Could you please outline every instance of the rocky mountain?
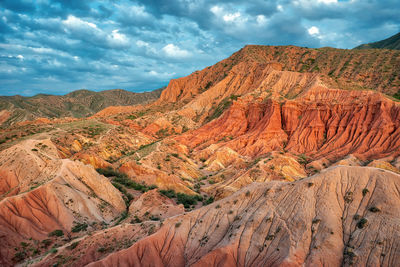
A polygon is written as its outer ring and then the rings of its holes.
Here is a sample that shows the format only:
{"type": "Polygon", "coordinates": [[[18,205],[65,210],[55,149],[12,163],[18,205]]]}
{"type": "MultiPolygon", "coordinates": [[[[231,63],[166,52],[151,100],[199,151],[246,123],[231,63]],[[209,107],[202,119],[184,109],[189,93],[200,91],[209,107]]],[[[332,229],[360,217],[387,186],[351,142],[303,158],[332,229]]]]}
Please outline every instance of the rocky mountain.
{"type": "Polygon", "coordinates": [[[395,98],[399,88],[400,50],[344,50],[328,48],[312,49],[296,47],[247,46],[225,60],[182,78],[172,80],[156,102],[131,106],[111,105],[86,118],[39,119],[16,123],[0,129],[0,244],[0,264],[7,266],[15,264],[85,266],[129,266],[139,265],[162,266],[255,266],[344,265],[393,266],[398,261],[399,219],[399,199],[397,190],[400,172],[400,102],[395,98]]]}
{"type": "Polygon", "coordinates": [[[79,118],[89,116],[111,105],[117,105],[126,106],[147,103],[158,98],[163,89],[162,88],[149,92],[139,93],[135,93],[119,89],[97,92],[86,90],[78,90],[65,95],[48,95],[40,94],[32,97],[14,96],[0,96],[0,123],[7,126],[20,121],[31,120],[42,117],[49,118],[74,117],[79,118]]]}
{"type": "Polygon", "coordinates": [[[395,49],[400,50],[400,33],[398,33],[386,39],[379,41],[371,43],[361,45],[356,47],[355,49],[374,49],[372,48],[381,49],[395,49]]]}

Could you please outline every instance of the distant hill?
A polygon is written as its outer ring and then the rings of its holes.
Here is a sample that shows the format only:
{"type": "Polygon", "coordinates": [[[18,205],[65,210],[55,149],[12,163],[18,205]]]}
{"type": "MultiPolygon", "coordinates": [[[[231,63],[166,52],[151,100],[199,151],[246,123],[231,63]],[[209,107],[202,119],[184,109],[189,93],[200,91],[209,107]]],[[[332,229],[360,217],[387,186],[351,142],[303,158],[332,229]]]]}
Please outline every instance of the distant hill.
{"type": "Polygon", "coordinates": [[[133,105],[145,103],[155,100],[159,97],[164,87],[150,92],[136,93],[120,89],[109,90],[98,92],[87,90],[77,90],[65,95],[53,95],[39,94],[31,97],[15,96],[0,96],[0,124],[6,125],[10,125],[16,122],[27,120],[31,120],[40,117],[54,118],[65,117],[77,117],[77,118],[89,116],[109,106],[114,106],[133,105]]]}
{"type": "Polygon", "coordinates": [[[369,49],[373,48],[386,49],[393,49],[400,50],[400,33],[397,33],[397,34],[390,37],[386,39],[380,41],[367,44],[363,44],[359,46],[358,46],[354,49],[369,49]]]}

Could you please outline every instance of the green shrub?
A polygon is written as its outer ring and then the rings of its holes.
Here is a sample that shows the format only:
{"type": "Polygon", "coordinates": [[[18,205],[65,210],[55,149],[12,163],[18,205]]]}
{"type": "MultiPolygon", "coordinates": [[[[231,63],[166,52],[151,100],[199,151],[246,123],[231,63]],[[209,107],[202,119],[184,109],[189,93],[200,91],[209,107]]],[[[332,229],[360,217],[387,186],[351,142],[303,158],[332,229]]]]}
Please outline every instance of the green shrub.
{"type": "Polygon", "coordinates": [[[140,184],[133,181],[129,179],[126,175],[121,175],[123,176],[118,176],[113,179],[113,182],[116,182],[125,186],[129,188],[143,192],[148,192],[146,191],[151,190],[157,188],[157,186],[153,185],[148,186],[144,184],[140,184]]]}
{"type": "Polygon", "coordinates": [[[298,161],[299,163],[304,165],[308,163],[308,160],[306,155],[304,154],[300,154],[298,157],[298,161]]]}
{"type": "Polygon", "coordinates": [[[208,205],[214,202],[214,199],[211,195],[210,197],[203,201],[203,205],[208,205]]]}
{"type": "Polygon", "coordinates": [[[158,190],[159,193],[168,197],[169,198],[176,198],[176,192],[174,190],[170,189],[171,190],[158,190]]]}
{"type": "Polygon", "coordinates": [[[371,208],[370,206],[369,211],[376,213],[376,212],[380,212],[380,209],[374,206],[372,207],[371,208]]]}
{"type": "Polygon", "coordinates": [[[67,249],[72,250],[76,248],[78,246],[79,242],[79,241],[72,243],[71,245],[67,247],[67,249]]]}
{"type": "Polygon", "coordinates": [[[20,262],[24,260],[27,256],[27,254],[25,252],[21,251],[17,252],[14,255],[13,260],[16,262],[20,262]]]}
{"type": "Polygon", "coordinates": [[[88,224],[86,223],[75,223],[77,224],[73,226],[71,230],[71,232],[75,232],[74,233],[82,231],[86,231],[87,230],[88,224]]]}
{"type": "Polygon", "coordinates": [[[109,167],[105,168],[97,168],[96,170],[98,173],[103,175],[107,177],[119,177],[126,176],[126,175],[114,170],[113,168],[109,167]]]}
{"type": "Polygon", "coordinates": [[[97,251],[101,253],[106,252],[107,249],[103,247],[100,247],[97,251]]]}
{"type": "Polygon", "coordinates": [[[149,219],[153,221],[158,221],[161,219],[157,216],[152,215],[152,217],[151,215],[149,219]]]}
{"type": "Polygon", "coordinates": [[[50,239],[45,239],[41,241],[43,245],[44,248],[45,246],[45,248],[49,246],[52,242],[50,239]]]}
{"type": "Polygon", "coordinates": [[[370,191],[366,188],[364,188],[362,191],[362,195],[364,196],[370,191]]]}
{"type": "Polygon", "coordinates": [[[183,204],[185,208],[190,208],[191,205],[196,205],[197,203],[197,201],[202,201],[203,199],[204,198],[200,195],[189,195],[182,193],[178,193],[177,196],[177,203],[179,204],[183,204]]]}
{"type": "Polygon", "coordinates": [[[369,221],[365,218],[361,218],[357,223],[357,227],[360,229],[364,228],[368,222],[369,221]]]}
{"type": "Polygon", "coordinates": [[[64,235],[63,231],[58,229],[59,230],[54,230],[54,231],[48,234],[48,236],[52,237],[50,236],[55,236],[60,237],[64,235]]]}
{"type": "Polygon", "coordinates": [[[140,219],[139,218],[136,214],[134,217],[135,218],[131,220],[131,223],[140,223],[143,221],[140,219]]]}

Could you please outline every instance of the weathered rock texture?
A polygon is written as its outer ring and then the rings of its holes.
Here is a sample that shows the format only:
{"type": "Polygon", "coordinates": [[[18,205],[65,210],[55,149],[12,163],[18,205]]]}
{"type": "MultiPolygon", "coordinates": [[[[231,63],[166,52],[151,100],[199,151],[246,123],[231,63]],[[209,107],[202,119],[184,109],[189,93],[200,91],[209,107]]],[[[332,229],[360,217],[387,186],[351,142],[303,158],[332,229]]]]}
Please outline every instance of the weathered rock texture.
{"type": "Polygon", "coordinates": [[[13,248],[19,245],[22,240],[31,238],[35,240],[41,240],[47,238],[48,234],[55,230],[63,230],[66,234],[70,233],[74,222],[109,222],[125,210],[125,204],[119,191],[112,186],[109,180],[99,174],[90,166],[72,160],[58,158],[55,146],[48,140],[28,140],[1,152],[0,157],[2,159],[0,169],[2,186],[1,192],[4,199],[0,201],[0,241],[2,245],[0,249],[0,264],[9,265],[15,252],[13,248]]]}
{"type": "Polygon", "coordinates": [[[319,86],[311,88],[295,99],[280,103],[271,99],[266,102],[239,100],[235,101],[232,105],[222,116],[198,129],[175,138],[180,142],[192,148],[202,149],[227,137],[233,137],[221,144],[229,147],[243,155],[254,156],[265,154],[273,150],[287,150],[294,153],[305,153],[316,159],[325,157],[331,160],[336,160],[349,154],[353,154],[360,158],[380,158],[388,156],[395,157],[400,154],[400,105],[384,97],[378,93],[370,91],[346,91],[319,86]]]}
{"type": "Polygon", "coordinates": [[[254,184],[219,202],[184,215],[172,218],[155,234],[138,242],[130,248],[111,255],[104,259],[88,266],[279,266],[339,266],[343,265],[372,266],[394,266],[400,259],[399,243],[400,237],[399,217],[400,211],[399,185],[400,175],[374,168],[337,166],[329,169],[309,178],[291,183],[274,182],[254,184]]]}

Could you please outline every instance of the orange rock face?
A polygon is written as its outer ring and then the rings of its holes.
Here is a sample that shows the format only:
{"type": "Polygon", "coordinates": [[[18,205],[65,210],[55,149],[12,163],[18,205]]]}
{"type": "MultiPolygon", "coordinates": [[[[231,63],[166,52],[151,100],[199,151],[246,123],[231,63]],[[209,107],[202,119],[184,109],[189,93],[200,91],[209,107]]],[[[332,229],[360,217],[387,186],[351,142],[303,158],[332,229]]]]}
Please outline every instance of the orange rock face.
{"type": "Polygon", "coordinates": [[[381,158],[390,155],[394,158],[400,154],[400,105],[384,97],[378,93],[358,91],[343,91],[316,87],[309,90],[296,99],[287,101],[281,105],[273,100],[262,103],[255,101],[248,103],[243,100],[238,100],[219,118],[194,131],[189,132],[175,139],[190,147],[200,149],[217,142],[227,137],[233,137],[233,140],[229,140],[222,144],[242,154],[254,157],[271,151],[284,149],[297,154],[305,153],[316,158],[325,157],[331,160],[335,160],[351,153],[361,158],[381,158]]]}

